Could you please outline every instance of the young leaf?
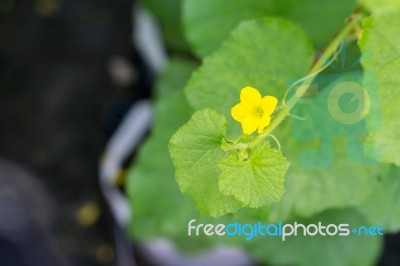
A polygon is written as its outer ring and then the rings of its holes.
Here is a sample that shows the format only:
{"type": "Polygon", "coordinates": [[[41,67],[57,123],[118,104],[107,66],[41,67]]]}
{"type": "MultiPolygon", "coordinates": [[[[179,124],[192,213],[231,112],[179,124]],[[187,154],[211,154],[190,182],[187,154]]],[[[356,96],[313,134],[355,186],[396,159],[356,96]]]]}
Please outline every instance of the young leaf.
{"type": "Polygon", "coordinates": [[[243,205],[232,196],[227,196],[221,193],[218,188],[218,177],[221,171],[217,168],[217,162],[223,159],[226,153],[221,147],[222,142],[225,137],[227,124],[225,117],[210,109],[205,109],[195,113],[186,125],[182,126],[172,137],[169,146],[170,153],[176,169],[176,180],[182,192],[188,194],[193,200],[200,214],[216,217],[229,213],[234,213],[243,205]]]}
{"type": "Polygon", "coordinates": [[[218,165],[222,172],[219,178],[219,188],[222,193],[227,195],[231,195],[248,206],[253,208],[257,208],[280,200],[285,190],[283,184],[285,175],[289,166],[289,162],[285,159],[279,150],[271,149],[269,143],[265,142],[257,146],[248,150],[248,159],[243,159],[235,153],[231,154],[219,163],[218,165]]]}
{"type": "MultiPolygon", "coordinates": [[[[382,124],[382,128],[380,131],[371,133],[367,142],[379,149],[380,155],[380,160],[383,162],[394,163],[400,166],[400,121],[397,116],[400,112],[400,92],[398,89],[400,86],[400,77],[397,72],[400,68],[400,9],[396,12],[374,15],[365,21],[363,36],[359,43],[365,59],[361,62],[365,69],[375,72],[378,83],[378,92],[380,104],[382,124]]],[[[370,81],[365,78],[364,83],[367,85],[370,81]]]]}

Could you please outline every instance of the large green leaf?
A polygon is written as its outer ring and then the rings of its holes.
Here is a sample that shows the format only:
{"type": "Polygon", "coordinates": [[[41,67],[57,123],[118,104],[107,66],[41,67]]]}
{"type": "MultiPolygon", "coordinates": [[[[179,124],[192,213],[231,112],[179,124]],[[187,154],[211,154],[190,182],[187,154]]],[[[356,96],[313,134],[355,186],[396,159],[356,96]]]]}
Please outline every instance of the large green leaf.
{"type": "Polygon", "coordinates": [[[385,233],[396,232],[400,231],[400,167],[392,166],[388,171],[381,176],[379,185],[370,197],[360,208],[361,213],[365,215],[370,223],[379,225],[384,228],[385,233]]]}
{"type": "MultiPolygon", "coordinates": [[[[344,23],[345,18],[349,16],[355,7],[355,2],[352,0],[341,0],[333,2],[328,0],[307,0],[303,1],[291,0],[273,0],[269,1],[259,0],[205,0],[201,1],[197,0],[184,0],[184,13],[183,13],[186,36],[197,54],[203,56],[207,55],[217,49],[220,45],[229,35],[232,30],[241,22],[245,20],[261,18],[270,15],[277,15],[282,16],[295,22],[302,26],[312,39],[317,47],[321,47],[327,44],[341,28],[344,23]]],[[[271,42],[264,42],[263,45],[268,46],[271,42]]]]}
{"type": "MultiPolygon", "coordinates": [[[[363,67],[368,70],[375,73],[378,86],[377,88],[379,97],[382,128],[377,132],[372,132],[369,137],[368,142],[379,150],[381,161],[400,165],[400,131],[400,121],[397,116],[400,111],[400,89],[400,77],[397,72],[400,68],[400,10],[396,12],[374,15],[365,21],[363,36],[359,43],[363,54],[365,58],[362,62],[363,67]]],[[[364,82],[367,85],[371,83],[371,79],[365,79],[364,82]]],[[[373,120],[368,126],[373,127],[377,124],[373,120]]]]}
{"type": "Polygon", "coordinates": [[[230,110],[239,100],[239,93],[242,88],[249,85],[259,89],[263,95],[272,95],[282,99],[287,87],[287,82],[291,79],[302,77],[306,74],[311,64],[314,55],[312,46],[301,29],[297,26],[285,20],[277,18],[267,18],[265,19],[241,23],[233,32],[230,38],[213,54],[205,58],[202,65],[192,76],[185,89],[189,103],[196,109],[211,108],[227,116],[229,125],[236,124],[231,117],[230,110]]]}
{"type": "MultiPolygon", "coordinates": [[[[350,236],[303,236],[300,228],[300,233],[295,237],[290,237],[283,241],[278,237],[258,237],[249,242],[248,250],[257,259],[273,265],[283,265],[316,266],[322,265],[331,266],[340,266],[344,265],[361,266],[375,265],[376,260],[380,254],[382,243],[380,236],[360,236],[350,233],[350,236]]],[[[367,225],[365,220],[355,209],[347,209],[343,210],[331,210],[309,219],[296,219],[296,221],[305,225],[314,224],[318,225],[319,221],[323,225],[336,224],[349,224],[351,229],[367,225]]]]}
{"type": "Polygon", "coordinates": [[[238,200],[242,202],[248,207],[257,208],[280,200],[285,190],[283,184],[285,175],[289,166],[288,162],[282,155],[280,151],[271,149],[268,142],[264,142],[251,149],[248,150],[248,159],[242,159],[237,154],[233,153],[228,156],[222,161],[218,165],[222,172],[219,178],[219,187],[221,192],[225,194],[234,196],[238,200]]]}

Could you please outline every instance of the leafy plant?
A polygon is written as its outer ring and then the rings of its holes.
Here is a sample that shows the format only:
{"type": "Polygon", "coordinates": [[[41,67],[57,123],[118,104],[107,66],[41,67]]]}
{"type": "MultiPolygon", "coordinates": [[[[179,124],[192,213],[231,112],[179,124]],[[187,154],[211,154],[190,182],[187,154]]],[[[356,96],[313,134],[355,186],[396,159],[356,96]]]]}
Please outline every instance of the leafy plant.
{"type": "Polygon", "coordinates": [[[321,265],[369,265],[375,262],[381,250],[380,237],[349,237],[345,238],[299,237],[286,242],[271,238],[260,237],[248,242],[242,238],[206,237],[187,237],[187,222],[192,219],[205,223],[301,221],[314,224],[319,221],[351,223],[357,225],[381,225],[387,233],[400,231],[400,187],[399,183],[400,149],[398,110],[400,80],[396,72],[400,67],[400,6],[398,1],[360,0],[360,6],[352,12],[357,4],[351,1],[272,1],[253,0],[209,1],[184,0],[181,4],[183,12],[183,28],[194,53],[202,58],[200,67],[192,58],[174,57],[156,84],[155,120],[151,135],[141,149],[130,171],[128,188],[133,214],[131,230],[133,235],[143,240],[158,236],[168,236],[185,249],[198,249],[221,243],[241,246],[260,261],[276,264],[321,265]],[[257,88],[262,96],[269,95],[278,99],[278,106],[258,132],[250,134],[232,115],[232,108],[240,102],[241,89],[247,86],[257,88]],[[361,65],[348,60],[361,57],[361,65]],[[344,111],[340,114],[333,103],[337,103],[344,111]],[[333,93],[344,89],[340,97],[333,93]]]}

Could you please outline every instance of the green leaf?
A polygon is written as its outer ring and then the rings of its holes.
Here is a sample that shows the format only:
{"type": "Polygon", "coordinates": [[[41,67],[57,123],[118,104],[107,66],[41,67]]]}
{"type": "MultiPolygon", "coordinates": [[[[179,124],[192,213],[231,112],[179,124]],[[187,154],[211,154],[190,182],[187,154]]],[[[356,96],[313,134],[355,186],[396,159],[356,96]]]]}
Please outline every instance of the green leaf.
{"type": "MultiPolygon", "coordinates": [[[[382,122],[382,126],[381,130],[371,133],[369,137],[368,142],[379,150],[380,154],[380,160],[383,162],[394,163],[400,166],[400,136],[400,121],[397,116],[400,112],[400,92],[398,89],[400,86],[400,77],[397,72],[400,68],[400,10],[396,12],[374,15],[365,21],[363,36],[359,43],[364,57],[362,64],[364,68],[375,73],[378,84],[378,92],[380,104],[380,110],[382,122]]],[[[364,82],[366,85],[372,82],[366,78],[364,82]]],[[[368,126],[374,127],[373,120],[368,126]]]]}
{"type": "MultiPolygon", "coordinates": [[[[211,108],[228,117],[229,125],[238,124],[231,119],[230,110],[239,100],[239,93],[242,88],[249,85],[255,87],[264,95],[272,95],[281,99],[285,92],[287,83],[291,79],[304,76],[310,67],[314,55],[312,46],[301,29],[286,20],[275,18],[267,18],[265,19],[241,23],[232,33],[231,37],[213,54],[204,59],[202,66],[193,74],[185,90],[189,102],[196,110],[211,108]]],[[[235,132],[239,132],[238,125],[235,132]]]]}
{"type": "MultiPolygon", "coordinates": [[[[289,237],[283,242],[280,237],[258,237],[249,242],[248,251],[257,259],[272,265],[283,265],[316,266],[320,265],[331,266],[339,266],[344,265],[361,266],[374,265],[380,254],[382,247],[382,239],[378,236],[357,236],[351,233],[349,236],[303,236],[300,228],[300,233],[295,237],[289,237]]],[[[367,225],[365,219],[355,209],[345,209],[343,210],[330,210],[309,219],[299,219],[293,220],[305,225],[322,223],[322,225],[326,225],[333,224],[337,225],[342,224],[350,224],[350,229],[367,225]]]]}
{"type": "Polygon", "coordinates": [[[374,13],[382,13],[390,11],[397,9],[400,9],[400,1],[396,0],[358,0],[359,3],[364,6],[368,9],[374,13]]]}
{"type": "Polygon", "coordinates": [[[366,202],[360,207],[360,211],[366,216],[370,224],[379,225],[384,228],[384,233],[396,232],[400,231],[400,168],[392,165],[388,170],[380,179],[379,186],[374,191],[374,192],[366,202]]]}
{"type": "Polygon", "coordinates": [[[289,162],[285,159],[279,150],[271,149],[269,143],[265,142],[253,148],[248,150],[248,159],[243,159],[235,153],[231,154],[219,163],[218,165],[222,172],[219,178],[219,188],[222,193],[227,195],[231,195],[249,207],[256,208],[279,201],[282,197],[285,190],[283,185],[284,181],[284,176],[289,166],[289,162]]]}
{"type": "Polygon", "coordinates": [[[217,217],[229,213],[234,213],[241,207],[241,203],[234,199],[234,197],[224,195],[219,191],[217,179],[221,172],[217,166],[217,162],[223,159],[226,153],[221,147],[222,142],[225,138],[227,123],[225,117],[208,108],[195,113],[189,121],[174,134],[170,141],[169,147],[171,156],[175,166],[176,172],[176,180],[182,192],[188,194],[193,200],[201,215],[208,215],[213,217],[217,217]]]}
{"type": "MultiPolygon", "coordinates": [[[[348,17],[356,5],[354,0],[339,0],[334,2],[327,0],[307,0],[303,1],[291,0],[276,0],[272,1],[254,0],[218,0],[220,1],[206,0],[201,1],[195,0],[184,0],[184,8],[183,17],[186,35],[194,50],[199,56],[205,56],[216,50],[220,45],[229,35],[232,30],[241,22],[245,20],[256,19],[271,15],[277,15],[291,20],[301,25],[314,42],[317,47],[321,47],[327,44],[342,27],[346,17],[348,17]]],[[[262,45],[267,45],[274,42],[266,42],[262,45]]],[[[255,37],[250,37],[250,41],[255,37]]]]}

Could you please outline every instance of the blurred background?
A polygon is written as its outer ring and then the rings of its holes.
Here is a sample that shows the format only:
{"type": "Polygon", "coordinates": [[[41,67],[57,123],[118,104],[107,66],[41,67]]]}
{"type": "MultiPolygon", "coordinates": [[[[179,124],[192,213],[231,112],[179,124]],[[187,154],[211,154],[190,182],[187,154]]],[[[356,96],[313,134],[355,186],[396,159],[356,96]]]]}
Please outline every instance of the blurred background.
{"type": "Polygon", "coordinates": [[[0,265],[37,265],[24,261],[24,257],[35,256],[46,257],[40,265],[61,265],[55,262],[64,261],[68,265],[114,265],[115,255],[113,239],[113,220],[100,192],[98,182],[98,166],[106,141],[115,129],[123,115],[132,103],[149,95],[149,83],[151,79],[132,45],[132,14],[133,0],[0,0],[0,170],[0,265]],[[41,252],[27,252],[35,245],[40,246],[41,252]]]}

